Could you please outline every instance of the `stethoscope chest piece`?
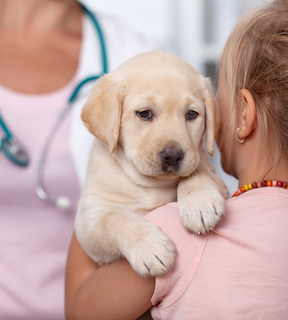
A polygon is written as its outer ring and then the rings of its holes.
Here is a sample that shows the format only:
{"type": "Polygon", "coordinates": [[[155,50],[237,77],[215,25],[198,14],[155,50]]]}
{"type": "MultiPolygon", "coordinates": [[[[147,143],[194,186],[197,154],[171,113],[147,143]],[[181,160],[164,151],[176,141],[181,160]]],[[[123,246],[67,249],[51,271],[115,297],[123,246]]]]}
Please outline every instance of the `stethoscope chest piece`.
{"type": "Polygon", "coordinates": [[[24,167],[28,165],[29,163],[29,159],[28,155],[26,151],[20,144],[16,139],[10,130],[0,114],[0,127],[2,130],[4,134],[3,138],[0,137],[0,148],[5,156],[16,165],[24,167]]]}
{"type": "Polygon", "coordinates": [[[10,160],[17,165],[25,167],[29,164],[29,160],[28,155],[24,148],[18,143],[14,137],[7,138],[7,137],[0,141],[1,143],[1,149],[3,153],[10,160]]]}

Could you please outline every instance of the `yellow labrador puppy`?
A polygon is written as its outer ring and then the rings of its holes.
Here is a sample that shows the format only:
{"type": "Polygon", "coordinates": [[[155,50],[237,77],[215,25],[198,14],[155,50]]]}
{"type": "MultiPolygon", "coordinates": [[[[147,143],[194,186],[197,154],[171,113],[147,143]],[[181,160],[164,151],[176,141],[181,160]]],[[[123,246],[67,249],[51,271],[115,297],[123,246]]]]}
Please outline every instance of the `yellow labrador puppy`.
{"type": "Polygon", "coordinates": [[[137,56],[126,62],[115,71],[102,77],[95,86],[91,95],[83,109],[82,118],[87,128],[96,138],[90,156],[85,184],[80,201],[75,223],[76,236],[86,251],[99,265],[111,262],[122,256],[126,258],[136,272],[143,276],[160,274],[170,269],[173,265],[175,250],[173,243],[159,228],[142,218],[144,214],[171,201],[178,201],[181,221],[186,229],[198,233],[205,233],[218,222],[224,213],[227,190],[221,179],[215,175],[213,167],[209,163],[203,144],[204,134],[206,148],[209,154],[213,154],[215,132],[218,124],[216,104],[209,81],[198,73],[188,64],[174,55],[159,50],[137,56]]]}

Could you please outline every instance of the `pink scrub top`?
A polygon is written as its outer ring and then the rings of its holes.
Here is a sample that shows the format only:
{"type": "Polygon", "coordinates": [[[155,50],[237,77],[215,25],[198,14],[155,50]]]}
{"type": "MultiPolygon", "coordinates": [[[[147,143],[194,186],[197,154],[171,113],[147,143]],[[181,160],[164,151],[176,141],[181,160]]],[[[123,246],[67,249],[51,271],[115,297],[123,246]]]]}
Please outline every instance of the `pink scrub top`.
{"type": "Polygon", "coordinates": [[[69,148],[69,139],[71,120],[70,113],[63,122],[53,141],[44,167],[43,178],[44,188],[51,197],[68,196],[71,200],[71,207],[65,211],[45,203],[36,196],[34,189],[37,162],[44,144],[63,107],[67,104],[68,98],[76,83],[76,76],[67,86],[53,93],[35,96],[16,93],[0,86],[1,108],[1,114],[14,135],[25,147],[29,154],[31,164],[27,167],[20,167],[9,161],[0,151],[0,282],[0,318],[5,320],[21,318],[34,319],[64,319],[64,277],[66,257],[72,232],[77,202],[80,192],[80,187],[76,175],[72,157],[69,148]]]}

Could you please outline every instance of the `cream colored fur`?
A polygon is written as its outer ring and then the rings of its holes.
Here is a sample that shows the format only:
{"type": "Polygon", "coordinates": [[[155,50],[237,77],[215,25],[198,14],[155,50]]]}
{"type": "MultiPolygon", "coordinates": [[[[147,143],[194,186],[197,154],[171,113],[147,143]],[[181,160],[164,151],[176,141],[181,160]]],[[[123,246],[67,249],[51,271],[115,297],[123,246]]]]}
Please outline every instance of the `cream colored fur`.
{"type": "Polygon", "coordinates": [[[75,223],[76,236],[86,251],[99,265],[111,262],[123,256],[129,261],[134,270],[143,276],[160,274],[170,269],[173,265],[175,250],[173,243],[159,228],[142,218],[144,214],[171,201],[178,201],[181,221],[186,229],[198,233],[205,233],[219,221],[224,213],[227,190],[221,179],[216,176],[203,146],[204,132],[206,149],[212,156],[214,145],[215,133],[218,129],[218,111],[209,80],[200,75],[189,65],[174,55],[159,50],[137,56],[125,63],[115,71],[102,77],[95,86],[91,95],[83,109],[82,118],[87,128],[96,138],[90,157],[85,184],[80,201],[75,223]],[[187,119],[187,112],[193,117],[194,111],[199,115],[194,119],[187,119]]]}

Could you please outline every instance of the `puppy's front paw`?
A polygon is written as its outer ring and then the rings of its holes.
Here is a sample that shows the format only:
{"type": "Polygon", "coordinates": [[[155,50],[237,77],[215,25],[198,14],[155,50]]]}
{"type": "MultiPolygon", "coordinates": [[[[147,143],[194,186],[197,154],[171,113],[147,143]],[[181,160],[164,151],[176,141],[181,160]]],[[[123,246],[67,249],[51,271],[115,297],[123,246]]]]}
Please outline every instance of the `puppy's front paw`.
{"type": "Polygon", "coordinates": [[[154,276],[162,274],[170,270],[173,266],[176,250],[174,245],[172,241],[156,226],[151,224],[146,233],[144,234],[142,233],[141,239],[136,240],[132,246],[129,251],[125,256],[134,270],[141,276],[154,276]]]}
{"type": "Polygon", "coordinates": [[[178,200],[180,216],[180,219],[183,225],[187,230],[192,231],[199,234],[200,233],[205,234],[218,223],[220,219],[224,216],[225,210],[225,199],[221,193],[217,189],[211,190],[203,189],[201,190],[195,190],[192,192],[185,195],[178,200]]]}

